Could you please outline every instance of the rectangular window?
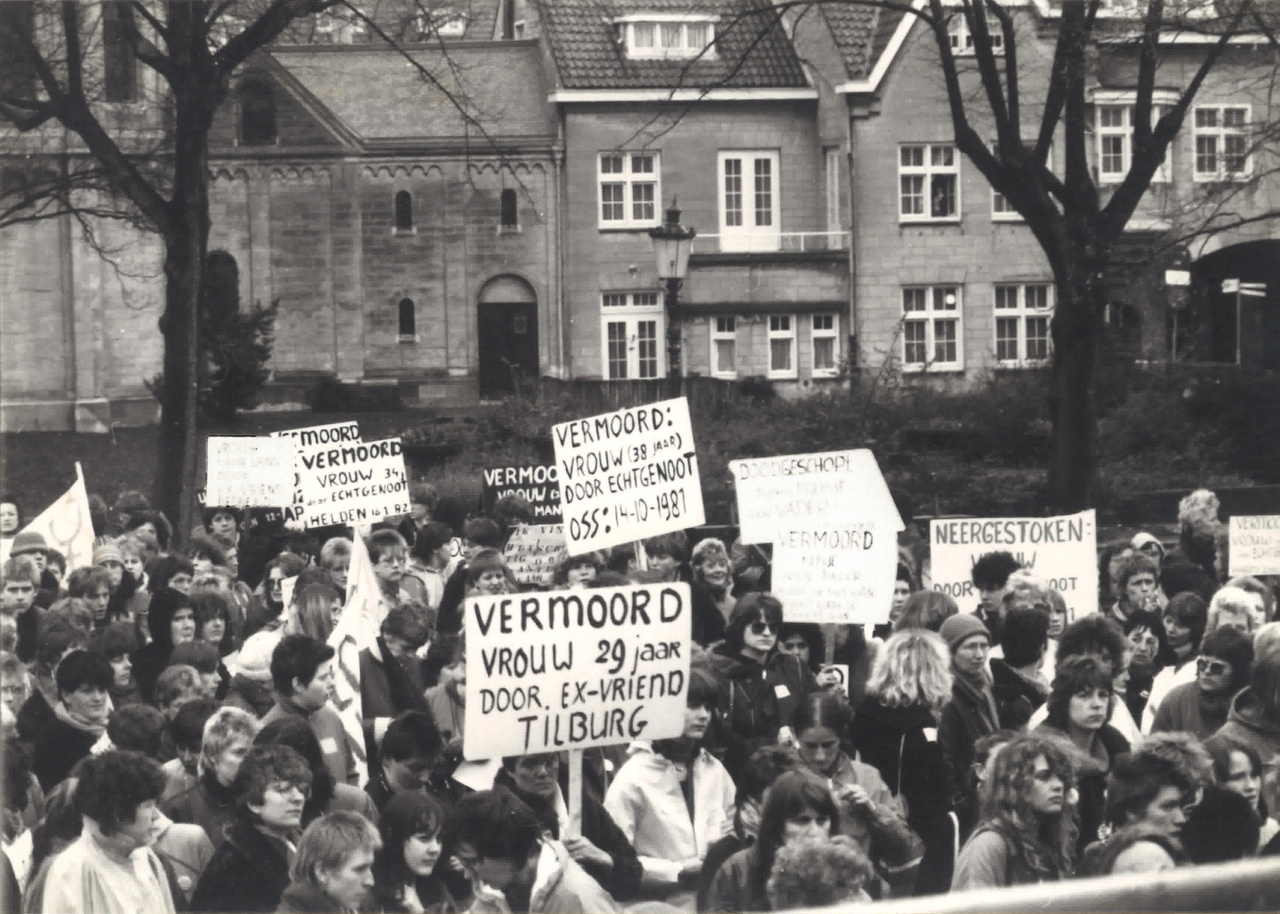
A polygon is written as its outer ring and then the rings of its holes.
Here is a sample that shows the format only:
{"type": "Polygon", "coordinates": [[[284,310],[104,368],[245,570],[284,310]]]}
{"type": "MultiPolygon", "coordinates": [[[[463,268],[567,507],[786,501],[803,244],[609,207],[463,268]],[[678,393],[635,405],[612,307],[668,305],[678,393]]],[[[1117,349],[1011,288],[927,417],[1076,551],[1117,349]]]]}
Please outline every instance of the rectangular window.
{"type": "Polygon", "coordinates": [[[1194,114],[1195,166],[1193,175],[1197,181],[1231,180],[1247,177],[1251,173],[1252,163],[1249,150],[1250,108],[1246,106],[1224,106],[1220,107],[1196,107],[1194,114]]]}
{"type": "Polygon", "coordinates": [[[720,187],[720,247],[724,251],[778,250],[781,241],[778,185],[779,153],[771,151],[757,152],[720,152],[719,157],[720,187]]]}
{"type": "MultiPolygon", "coordinates": [[[[992,187],[992,221],[1022,221],[1022,217],[1003,195],[992,187]]],[[[1046,167],[1053,172],[1054,162],[1053,148],[1051,144],[1046,159],[1046,167]]],[[[1034,148],[1035,140],[1023,143],[1029,148],[1034,148]]],[[[996,144],[993,140],[992,147],[995,151],[996,144]]]]}
{"type": "Polygon", "coordinates": [[[103,92],[105,101],[116,103],[135,102],[137,93],[136,78],[136,61],[132,45],[129,38],[127,17],[131,15],[130,4],[125,2],[110,2],[102,7],[104,70],[103,92]]]}
{"type": "MultiPolygon", "coordinates": [[[[838,232],[842,230],[843,222],[843,197],[841,191],[841,169],[843,154],[839,148],[827,148],[825,152],[826,192],[826,220],[828,232],[838,232]]],[[[832,244],[833,249],[838,245],[832,244]]]]}
{"type": "MultiPolygon", "coordinates": [[[[1096,106],[1097,166],[1100,183],[1120,183],[1130,170],[1132,162],[1133,138],[1133,106],[1129,104],[1100,104],[1096,106]]],[[[1166,152],[1165,160],[1155,172],[1152,179],[1152,183],[1167,183],[1170,179],[1173,148],[1171,144],[1166,152]]],[[[1153,124],[1163,115],[1162,105],[1152,105],[1151,120],[1153,124]]]]}
{"type": "Polygon", "coordinates": [[[1002,367],[1024,367],[1044,364],[1050,358],[1050,322],[1053,314],[1052,285],[1045,283],[1032,284],[999,284],[995,286],[994,312],[995,316],[996,360],[1002,367]]]}
{"type": "Polygon", "coordinates": [[[768,319],[769,366],[768,377],[782,379],[797,378],[795,320],[792,315],[770,315],[768,319]]]}
{"type": "Polygon", "coordinates": [[[710,356],[711,374],[716,377],[727,378],[736,377],[736,339],[737,333],[736,318],[732,316],[711,317],[709,324],[710,334],[710,356]]]}
{"type": "MultiPolygon", "coordinates": [[[[951,49],[956,56],[972,55],[975,53],[974,37],[969,25],[969,20],[963,11],[957,11],[952,16],[948,26],[951,49]]],[[[1004,54],[1004,37],[1003,28],[996,15],[988,14],[985,18],[993,54],[1004,54]]]]}
{"type": "Polygon", "coordinates": [[[931,370],[963,370],[961,333],[962,307],[960,286],[927,286],[923,287],[907,287],[902,289],[903,333],[903,358],[904,370],[917,372],[931,370]]]}
{"type": "Polygon", "coordinates": [[[618,40],[625,46],[628,57],[639,59],[699,59],[715,58],[714,22],[718,17],[704,17],[697,14],[672,13],[660,14],[642,19],[628,16],[615,20],[618,40]]]}
{"type": "Polygon", "coordinates": [[[815,377],[824,376],[836,376],[839,372],[840,346],[839,348],[838,329],[839,323],[835,314],[812,314],[811,324],[813,359],[813,367],[812,372],[815,377]]]}
{"type": "Polygon", "coordinates": [[[607,380],[652,379],[659,377],[664,369],[661,344],[663,331],[664,317],[658,292],[631,292],[627,293],[604,293],[602,298],[603,353],[604,357],[603,375],[607,380]]]}
{"type": "Polygon", "coordinates": [[[959,167],[954,146],[947,144],[922,144],[900,146],[899,174],[900,178],[900,217],[902,221],[955,221],[959,219],[960,208],[959,189],[959,167]]]}
{"type": "Polygon", "coordinates": [[[600,205],[599,227],[604,228],[624,228],[658,225],[657,201],[660,197],[659,188],[659,156],[657,152],[619,152],[601,153],[599,157],[598,174],[600,205]]]}

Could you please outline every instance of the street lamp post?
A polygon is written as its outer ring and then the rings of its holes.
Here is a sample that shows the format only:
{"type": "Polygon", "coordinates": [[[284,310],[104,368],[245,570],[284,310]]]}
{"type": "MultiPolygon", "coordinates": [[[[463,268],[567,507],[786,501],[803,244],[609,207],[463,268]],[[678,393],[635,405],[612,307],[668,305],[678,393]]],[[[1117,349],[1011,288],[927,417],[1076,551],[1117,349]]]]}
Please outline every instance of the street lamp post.
{"type": "Polygon", "coordinates": [[[668,376],[676,390],[673,394],[678,392],[681,375],[681,335],[678,323],[677,308],[679,291],[687,272],[690,253],[696,230],[680,224],[680,211],[674,203],[666,212],[666,218],[663,224],[650,230],[656,261],[658,278],[665,283],[665,308],[667,319],[668,376]]]}

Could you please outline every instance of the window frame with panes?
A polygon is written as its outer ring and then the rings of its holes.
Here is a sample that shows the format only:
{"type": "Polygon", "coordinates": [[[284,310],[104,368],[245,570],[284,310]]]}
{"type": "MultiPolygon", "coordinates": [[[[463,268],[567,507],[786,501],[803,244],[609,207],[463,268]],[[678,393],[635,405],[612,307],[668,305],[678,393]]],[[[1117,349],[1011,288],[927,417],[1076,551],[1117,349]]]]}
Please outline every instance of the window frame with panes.
{"type": "Polygon", "coordinates": [[[597,157],[597,211],[598,227],[603,230],[649,228],[660,224],[662,215],[659,203],[661,199],[661,156],[658,150],[615,150],[599,153],[597,157]],[[649,172],[635,170],[636,162],[644,159],[650,159],[652,168],[649,172]],[[606,218],[606,207],[621,207],[622,218],[606,218]],[[605,171],[606,161],[619,160],[622,171],[605,171]],[[606,188],[617,188],[620,198],[606,200],[606,188]],[[637,188],[648,188],[637,201],[637,188]],[[638,215],[637,207],[645,208],[638,215]]]}
{"type": "MultiPolygon", "coordinates": [[[[1125,93],[1123,97],[1095,97],[1093,122],[1095,137],[1096,170],[1099,184],[1108,185],[1121,183],[1132,167],[1133,144],[1133,115],[1135,104],[1131,93],[1125,93]],[[1123,123],[1104,123],[1107,114],[1122,113],[1123,123]],[[1106,166],[1108,161],[1118,159],[1119,170],[1108,170],[1106,166]],[[1109,150],[1109,145],[1118,141],[1119,145],[1118,151],[1109,150]]],[[[1174,144],[1170,143],[1166,150],[1164,159],[1151,178],[1151,184],[1166,184],[1171,181],[1174,144]]],[[[1159,102],[1152,102],[1151,121],[1153,127],[1163,114],[1166,106],[1159,102]]]]}
{"type": "Polygon", "coordinates": [[[1222,182],[1247,180],[1252,174],[1253,158],[1250,147],[1251,105],[1247,104],[1196,105],[1193,110],[1193,177],[1196,182],[1222,182]],[[1227,124],[1227,113],[1244,114],[1239,123],[1227,124]],[[1240,169],[1227,168],[1228,161],[1235,158],[1243,159],[1240,169]],[[1238,140],[1243,148],[1233,153],[1227,148],[1233,140],[1238,140]],[[1202,168],[1208,156],[1213,156],[1213,168],[1202,168]],[[1207,141],[1213,141],[1213,151],[1206,151],[1207,141]],[[1212,112],[1214,123],[1205,123],[1212,112]]]}
{"type": "Polygon", "coordinates": [[[1052,282],[1028,282],[1024,283],[994,283],[992,296],[995,364],[1002,368],[1041,367],[1048,364],[1052,356],[1051,323],[1054,311],[1054,290],[1052,282]]]}
{"type": "Polygon", "coordinates": [[[601,294],[601,314],[602,376],[603,380],[649,380],[663,377],[667,371],[665,349],[665,312],[660,292],[646,290],[624,292],[605,292],[601,294]],[[617,346],[619,341],[626,345],[619,360],[617,346]],[[614,326],[623,328],[621,340],[615,335],[614,326]],[[613,373],[620,360],[623,367],[623,374],[613,373]],[[643,373],[642,368],[651,367],[652,373],[643,373]],[[652,337],[647,331],[651,324],[652,337]]]}
{"type": "MultiPolygon", "coordinates": [[[[956,10],[952,15],[947,25],[951,48],[954,56],[974,56],[976,52],[972,31],[969,26],[969,20],[963,10],[956,10]]],[[[1004,34],[1001,22],[994,14],[987,13],[985,17],[993,55],[1004,55],[1004,34]]]]}
{"type": "Polygon", "coordinates": [[[811,372],[813,377],[837,377],[840,373],[841,350],[840,343],[840,316],[834,312],[822,312],[809,315],[810,343],[812,362],[811,372]],[[828,344],[830,349],[828,366],[819,367],[819,348],[827,348],[828,344]]]}
{"type": "Polygon", "coordinates": [[[941,284],[911,285],[901,287],[900,306],[902,314],[902,363],[904,372],[916,373],[930,371],[964,371],[963,322],[963,287],[959,284],[941,284]],[[950,338],[942,340],[943,345],[948,343],[954,346],[953,359],[938,359],[938,327],[945,324],[954,324],[950,338]],[[921,351],[925,358],[913,360],[916,346],[924,347],[921,351]],[[954,305],[947,306],[946,297],[948,291],[955,296],[954,305]],[[921,307],[914,307],[917,298],[921,307]],[[913,306],[908,308],[909,296],[913,306]]]}
{"type": "Polygon", "coordinates": [[[785,380],[798,378],[798,349],[797,345],[798,327],[797,314],[785,313],[787,314],[768,314],[765,321],[768,359],[767,378],[785,380]],[[789,368],[775,368],[774,355],[774,342],[787,341],[789,368]]]}
{"type": "Polygon", "coordinates": [[[955,223],[960,221],[962,210],[960,170],[960,159],[955,145],[951,143],[904,143],[899,146],[898,177],[898,213],[900,222],[955,223]],[[951,207],[950,212],[935,214],[934,204],[940,183],[944,186],[949,180],[951,207]],[[907,212],[906,200],[920,198],[924,207],[923,212],[907,212]],[[942,153],[950,162],[938,165],[936,153],[942,153]],[[913,160],[915,151],[920,151],[919,162],[908,161],[909,154],[913,160]],[[913,191],[907,193],[908,181],[912,182],[913,191]],[[916,180],[920,181],[918,190],[914,189],[916,180]]]}
{"type": "Polygon", "coordinates": [[[737,377],[737,331],[738,323],[736,315],[713,315],[708,320],[709,356],[709,372],[713,377],[731,379],[737,377]],[[720,357],[723,345],[728,349],[730,368],[722,371],[720,357]]]}
{"type": "Polygon", "coordinates": [[[720,250],[730,252],[779,250],[781,244],[780,155],[779,150],[720,150],[717,161],[719,226],[720,230],[720,250]],[[737,191],[731,191],[730,181],[737,179],[737,191]],[[737,175],[733,174],[731,163],[736,163],[737,175]],[[761,170],[761,164],[766,164],[765,174],[761,170]]]}

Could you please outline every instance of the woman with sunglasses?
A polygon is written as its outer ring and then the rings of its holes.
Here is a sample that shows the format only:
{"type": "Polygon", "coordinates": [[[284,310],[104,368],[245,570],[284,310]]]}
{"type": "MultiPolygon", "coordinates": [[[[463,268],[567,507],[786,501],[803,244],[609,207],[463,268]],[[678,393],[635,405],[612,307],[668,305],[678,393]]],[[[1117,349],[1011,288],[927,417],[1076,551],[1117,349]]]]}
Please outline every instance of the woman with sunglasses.
{"type": "Polygon", "coordinates": [[[724,640],[711,651],[711,662],[720,680],[718,707],[721,725],[716,735],[725,765],[733,775],[758,747],[777,742],[782,728],[791,728],[796,710],[807,695],[819,689],[815,677],[796,657],[777,649],[784,611],[781,603],[772,593],[752,592],[737,601],[726,626],[724,640]]]}
{"type": "Polygon", "coordinates": [[[1167,693],[1156,713],[1151,732],[1172,731],[1186,731],[1203,740],[1211,736],[1226,723],[1235,694],[1248,685],[1254,651],[1252,638],[1235,628],[1221,627],[1205,636],[1202,642],[1200,654],[1196,659],[1196,681],[1177,685],[1167,693]]]}
{"type": "Polygon", "coordinates": [[[627,901],[636,897],[644,872],[635,850],[604,807],[589,791],[583,791],[581,825],[577,835],[566,835],[570,814],[558,779],[561,769],[559,753],[552,752],[504,758],[494,780],[494,787],[510,790],[533,811],[545,833],[563,843],[571,858],[584,868],[617,901],[627,901]]]}

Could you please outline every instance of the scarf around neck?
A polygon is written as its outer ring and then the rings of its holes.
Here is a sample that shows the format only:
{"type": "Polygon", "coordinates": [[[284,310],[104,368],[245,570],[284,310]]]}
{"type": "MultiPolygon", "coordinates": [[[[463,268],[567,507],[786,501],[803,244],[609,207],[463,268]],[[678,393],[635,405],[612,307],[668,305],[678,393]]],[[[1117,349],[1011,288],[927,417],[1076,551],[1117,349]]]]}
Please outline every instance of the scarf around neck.
{"type": "Polygon", "coordinates": [[[73,713],[63,702],[59,700],[54,708],[54,713],[59,720],[78,730],[91,733],[100,738],[106,731],[106,721],[98,722],[73,713]]]}
{"type": "Polygon", "coordinates": [[[985,674],[975,679],[956,671],[953,681],[956,689],[963,694],[989,727],[991,733],[1000,728],[998,711],[990,683],[985,674]]]}

